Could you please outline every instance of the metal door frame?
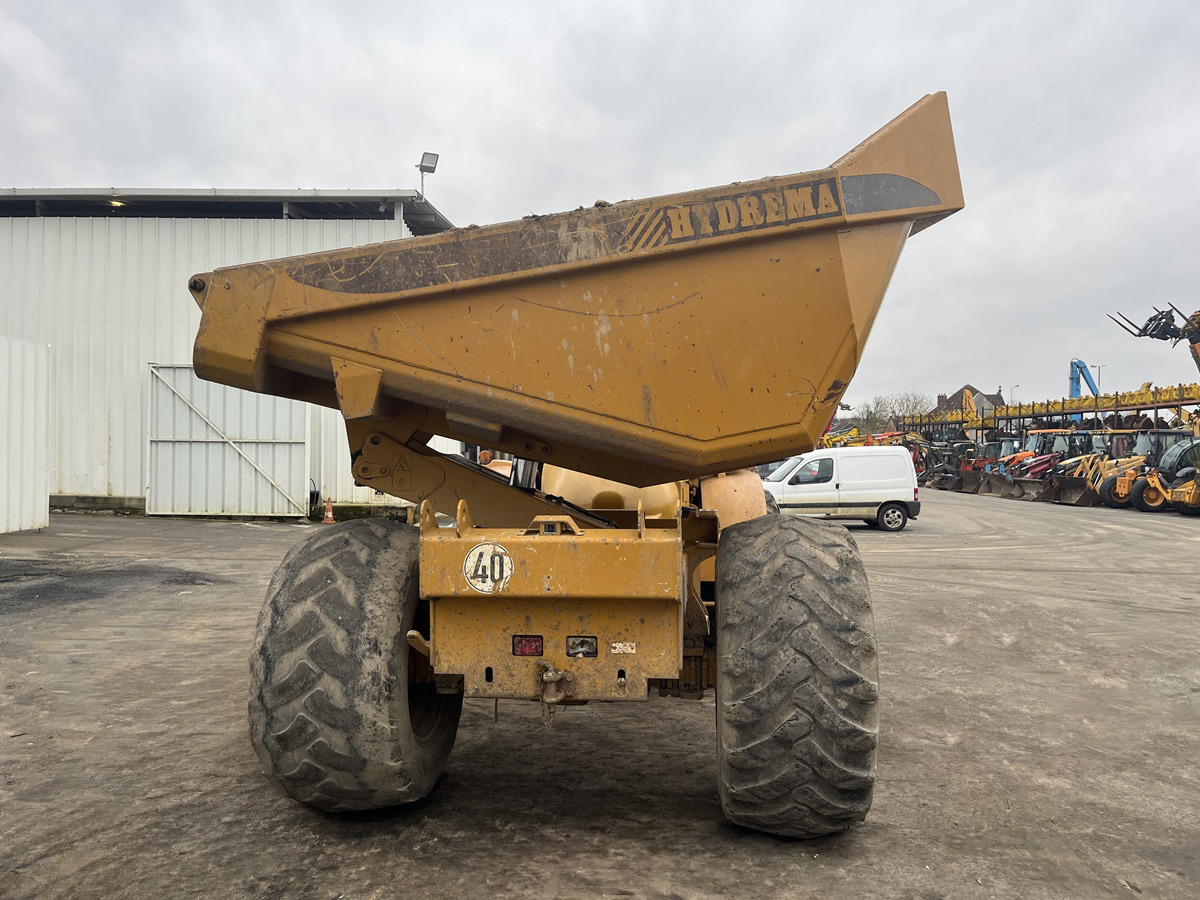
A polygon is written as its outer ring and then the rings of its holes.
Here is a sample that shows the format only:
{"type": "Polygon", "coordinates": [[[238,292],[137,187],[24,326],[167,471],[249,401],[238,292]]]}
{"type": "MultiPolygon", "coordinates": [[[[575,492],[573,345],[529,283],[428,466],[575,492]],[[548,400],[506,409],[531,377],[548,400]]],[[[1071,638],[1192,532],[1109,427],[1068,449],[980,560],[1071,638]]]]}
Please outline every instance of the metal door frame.
{"type": "MultiPolygon", "coordinates": [[[[149,363],[151,376],[146,398],[147,410],[147,449],[145,474],[146,490],[146,515],[212,516],[220,514],[211,512],[152,512],[150,502],[153,444],[158,443],[221,443],[228,444],[247,464],[273,487],[296,512],[270,514],[285,517],[303,517],[309,514],[307,502],[301,503],[293,497],[257,462],[238,445],[238,440],[230,437],[190,400],[159,373],[159,369],[186,369],[194,373],[194,366],[187,364],[163,364],[149,363]],[[155,379],[162,383],[174,396],[203,421],[216,436],[204,438],[154,438],[153,393],[155,379]]],[[[307,481],[309,464],[308,449],[311,427],[311,415],[305,414],[305,433],[303,439],[266,439],[242,440],[241,443],[278,444],[301,444],[304,448],[305,472],[307,481]]],[[[236,390],[223,386],[227,390],[236,390]]]]}

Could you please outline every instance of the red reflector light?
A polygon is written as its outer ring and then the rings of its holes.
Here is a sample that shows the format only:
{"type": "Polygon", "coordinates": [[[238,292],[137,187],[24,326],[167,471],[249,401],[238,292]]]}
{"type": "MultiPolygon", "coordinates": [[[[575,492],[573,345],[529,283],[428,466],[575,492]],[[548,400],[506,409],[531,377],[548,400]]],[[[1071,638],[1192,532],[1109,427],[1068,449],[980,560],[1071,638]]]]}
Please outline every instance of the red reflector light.
{"type": "Polygon", "coordinates": [[[919,495],[919,488],[914,488],[914,501],[917,501],[919,498],[918,493],[919,495]]]}
{"type": "Polygon", "coordinates": [[[513,646],[513,655],[518,656],[543,656],[543,637],[539,635],[514,635],[512,640],[513,646]]]}

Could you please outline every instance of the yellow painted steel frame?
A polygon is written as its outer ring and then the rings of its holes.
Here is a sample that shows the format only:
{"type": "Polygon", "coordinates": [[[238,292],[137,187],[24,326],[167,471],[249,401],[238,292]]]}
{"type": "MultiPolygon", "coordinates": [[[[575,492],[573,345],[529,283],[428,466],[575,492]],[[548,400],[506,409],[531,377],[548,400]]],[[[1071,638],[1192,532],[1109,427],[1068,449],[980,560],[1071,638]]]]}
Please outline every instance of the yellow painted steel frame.
{"type": "Polygon", "coordinates": [[[537,699],[549,704],[595,700],[645,700],[650,679],[679,679],[684,659],[684,624],[688,601],[686,569],[693,557],[684,550],[706,531],[715,547],[715,519],[704,519],[688,506],[674,519],[647,520],[640,508],[630,527],[582,530],[568,515],[537,516],[524,528],[482,528],[475,525],[466,501],[461,501],[453,528],[439,528],[429,504],[422,505],[420,554],[421,594],[430,604],[430,657],[436,673],[462,675],[466,697],[537,699]],[[543,651],[537,656],[517,655],[515,637],[541,638],[543,651]]]}
{"type": "Polygon", "coordinates": [[[1172,504],[1182,504],[1192,508],[1200,507],[1200,476],[1194,476],[1192,479],[1169,491],[1169,499],[1172,504]]]}
{"type": "Polygon", "coordinates": [[[1133,486],[1138,477],[1143,474],[1141,467],[1137,467],[1127,469],[1119,473],[1116,481],[1112,490],[1113,496],[1119,500],[1125,500],[1129,498],[1133,486]]]}
{"type": "Polygon", "coordinates": [[[452,514],[460,502],[469,497],[482,522],[490,526],[526,520],[534,516],[570,514],[584,527],[603,527],[612,524],[578,508],[570,508],[537,491],[515,489],[503,477],[462,457],[445,456],[425,446],[419,437],[387,420],[347,420],[347,430],[352,451],[352,472],[357,483],[421,504],[428,501],[436,511],[452,514]]]}
{"type": "Polygon", "coordinates": [[[1170,489],[1169,485],[1163,478],[1161,473],[1157,469],[1153,469],[1145,473],[1145,476],[1152,487],[1157,491],[1165,498],[1169,498],[1170,494],[1170,489]]]}

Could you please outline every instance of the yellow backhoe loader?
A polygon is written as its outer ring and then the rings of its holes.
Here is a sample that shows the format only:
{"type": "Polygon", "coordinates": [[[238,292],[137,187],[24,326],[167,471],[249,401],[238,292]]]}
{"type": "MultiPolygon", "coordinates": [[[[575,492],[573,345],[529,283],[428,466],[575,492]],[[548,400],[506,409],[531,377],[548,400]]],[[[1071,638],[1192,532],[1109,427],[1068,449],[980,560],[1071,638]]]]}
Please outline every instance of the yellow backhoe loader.
{"type": "Polygon", "coordinates": [[[716,689],[718,791],[726,816],[737,824],[783,835],[814,838],[862,822],[872,801],[877,737],[877,664],[867,581],[853,538],[841,525],[770,514],[754,465],[813,449],[839,405],[906,239],[963,206],[946,97],[929,95],[827,169],[362,247],[228,268],[192,277],[188,288],[203,312],[193,359],[203,379],[335,407],[345,416],[355,480],[419,505],[417,526],[375,518],[316,528],[287,555],[270,585],[252,654],[249,714],[252,741],[265,770],[286,795],[324,810],[359,810],[412,802],[430,793],[450,754],[464,697],[536,701],[547,721],[556,710],[591,701],[645,701],[651,689],[689,699],[716,689]],[[508,476],[428,447],[434,434],[514,456],[508,476]]]}
{"type": "Polygon", "coordinates": [[[1167,491],[1161,479],[1156,478],[1152,485],[1147,482],[1147,473],[1153,471],[1159,461],[1167,457],[1176,445],[1190,441],[1193,432],[1181,429],[1154,429],[1135,433],[1128,455],[1110,461],[1103,474],[1097,489],[1101,502],[1112,508],[1127,508],[1134,505],[1145,512],[1164,509],[1167,502],[1167,491]]]}
{"type": "Polygon", "coordinates": [[[1052,488],[1048,495],[1044,498],[1061,504],[1085,507],[1097,506],[1100,502],[1098,487],[1105,477],[1112,473],[1114,461],[1109,458],[1106,451],[1096,451],[1064,462],[1058,472],[1050,477],[1052,488]]]}
{"type": "Polygon", "coordinates": [[[1182,490],[1181,499],[1186,507],[1187,482],[1194,479],[1195,472],[1200,465],[1200,438],[1193,437],[1180,439],[1164,450],[1156,462],[1146,467],[1143,473],[1135,479],[1129,491],[1129,498],[1133,507],[1144,512],[1156,512],[1172,509],[1172,494],[1174,490],[1182,490]]]}
{"type": "Polygon", "coordinates": [[[1173,509],[1183,515],[1195,516],[1200,515],[1200,470],[1182,475],[1170,486],[1169,501],[1173,509]]]}

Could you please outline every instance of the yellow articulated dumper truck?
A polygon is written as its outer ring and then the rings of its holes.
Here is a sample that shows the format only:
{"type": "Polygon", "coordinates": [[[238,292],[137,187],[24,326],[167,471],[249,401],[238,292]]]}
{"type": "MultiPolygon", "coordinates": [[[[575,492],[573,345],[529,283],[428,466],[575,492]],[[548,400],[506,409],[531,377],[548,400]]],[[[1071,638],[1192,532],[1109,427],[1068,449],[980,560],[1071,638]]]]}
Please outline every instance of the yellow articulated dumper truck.
{"type": "Polygon", "coordinates": [[[716,689],[718,791],[730,821],[781,835],[809,837],[841,831],[863,820],[872,801],[877,737],[877,663],[867,581],[854,540],[840,525],[769,514],[754,465],[811,449],[822,435],[853,373],[902,247],[909,236],[963,207],[945,94],[925,98],[827,169],[386,243],[223,269],[193,277],[188,287],[203,312],[193,359],[201,378],[341,409],[356,481],[419,505],[419,521],[358,520],[317,529],[287,555],[270,585],[252,654],[250,732],[264,769],[287,796],[325,810],[359,810],[412,802],[431,792],[451,753],[464,698],[508,698],[539,702],[544,714],[589,701],[646,701],[649,690],[690,699],[716,689]],[[513,455],[507,476],[427,446],[435,434],[513,455]]]}

